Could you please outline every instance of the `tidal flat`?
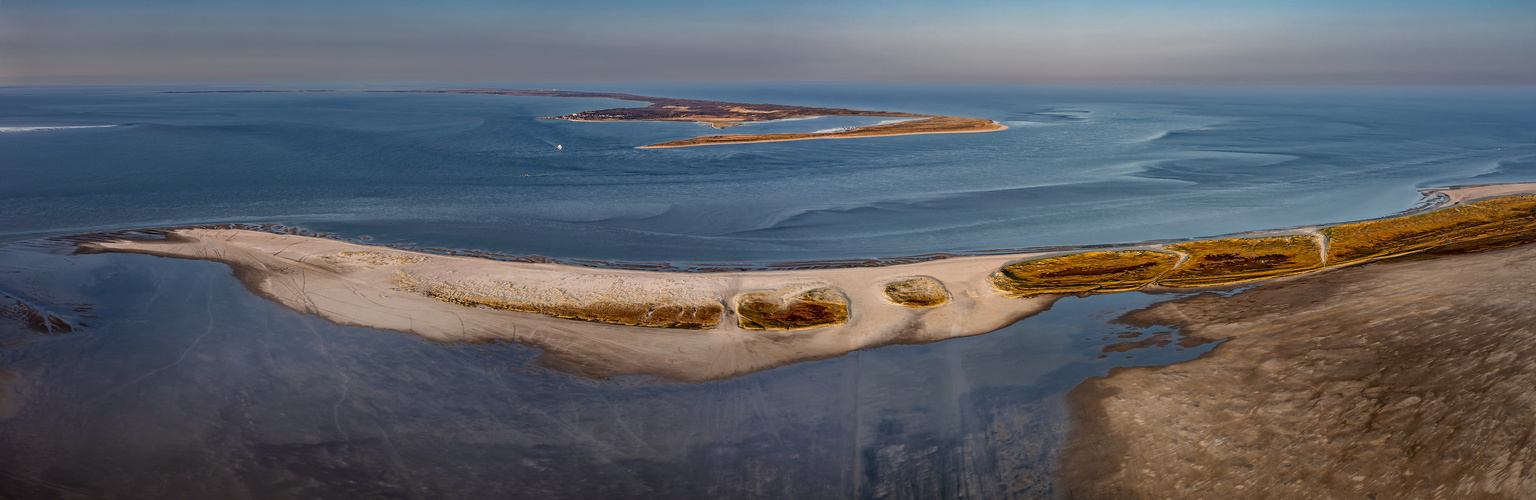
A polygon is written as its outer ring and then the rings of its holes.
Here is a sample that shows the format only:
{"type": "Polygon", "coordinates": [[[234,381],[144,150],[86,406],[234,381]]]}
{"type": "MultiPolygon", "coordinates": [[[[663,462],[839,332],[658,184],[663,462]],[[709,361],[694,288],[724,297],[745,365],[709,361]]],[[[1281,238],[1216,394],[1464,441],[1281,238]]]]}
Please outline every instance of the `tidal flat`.
{"type": "Polygon", "coordinates": [[[1074,388],[1067,399],[1077,422],[1061,460],[1064,485],[1076,498],[1524,498],[1536,494],[1536,452],[1527,444],[1536,407],[1530,388],[1536,383],[1536,304],[1532,300],[1536,247],[1524,246],[1472,255],[1390,261],[1291,278],[1233,295],[1200,294],[1158,304],[1120,316],[1120,323],[1138,327],[1174,325],[1188,341],[1221,343],[1198,359],[1160,367],[1119,368],[1074,388]]]}

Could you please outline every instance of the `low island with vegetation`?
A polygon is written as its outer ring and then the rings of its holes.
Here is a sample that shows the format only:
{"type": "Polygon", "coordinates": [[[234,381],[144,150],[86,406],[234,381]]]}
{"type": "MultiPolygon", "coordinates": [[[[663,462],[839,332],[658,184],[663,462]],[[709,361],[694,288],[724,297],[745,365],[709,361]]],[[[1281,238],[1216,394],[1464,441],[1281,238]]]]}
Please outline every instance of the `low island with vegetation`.
{"type": "Polygon", "coordinates": [[[454,94],[606,99],[646,102],[649,106],[592,110],[541,119],[580,121],[679,121],[704,123],[718,129],[739,125],[743,123],[826,116],[886,117],[904,120],[823,132],[762,134],[712,135],[640,146],[647,149],[805,140],[927,134],[985,132],[1003,130],[1009,127],[987,119],[895,112],[756,103],[745,103],[648,96],[623,93],[576,91],[549,89],[513,89],[464,88],[456,89],[280,90],[244,90],[176,91],[166,93],[399,93],[454,94]]]}

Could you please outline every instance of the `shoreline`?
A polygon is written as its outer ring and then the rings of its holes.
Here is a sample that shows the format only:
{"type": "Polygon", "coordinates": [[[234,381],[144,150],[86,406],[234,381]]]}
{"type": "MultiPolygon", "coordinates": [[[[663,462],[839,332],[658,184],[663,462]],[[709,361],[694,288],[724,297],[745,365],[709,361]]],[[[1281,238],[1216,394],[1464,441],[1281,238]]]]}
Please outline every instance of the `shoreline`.
{"type": "Polygon", "coordinates": [[[1536,194],[1536,183],[1468,188],[1458,193],[1461,201],[1424,213],[1377,220],[1247,233],[1224,238],[982,255],[930,255],[926,261],[915,258],[799,266],[795,268],[698,272],[592,267],[591,262],[577,263],[496,260],[482,255],[444,255],[293,234],[279,234],[230,227],[167,229],[160,240],[105,236],[76,239],[81,253],[118,252],[225,263],[251,291],[291,309],[344,324],[413,333],[435,341],[471,343],[504,340],[542,348],[541,363],[560,370],[598,378],[640,374],[696,383],[887,345],[925,343],[991,332],[1043,311],[1064,296],[1127,292],[1192,292],[1348,267],[1409,254],[1465,253],[1523,244],[1534,217],[1507,207],[1536,204],[1536,196],[1514,196],[1468,201],[1517,191],[1536,194]],[[1460,235],[1487,227],[1505,230],[1468,239],[1460,235]],[[1380,242],[1381,236],[1410,235],[1380,242]]]}
{"type": "Polygon", "coordinates": [[[883,267],[965,257],[980,257],[1004,255],[1040,255],[1164,246],[1218,239],[1234,239],[1301,234],[1315,234],[1324,227],[1397,218],[1450,208],[1459,203],[1515,194],[1536,194],[1536,182],[1435,187],[1418,190],[1426,200],[1432,200],[1438,194],[1446,197],[1431,206],[1410,209],[1380,217],[1333,223],[1297,226],[1194,237],[1103,244],[1005,248],[886,256],[779,261],[756,263],[666,261],[609,261],[592,259],[509,254],[467,249],[455,249],[372,242],[367,238],[349,238],[326,232],[317,232],[299,227],[266,223],[229,223],[168,226],[102,231],[71,235],[44,236],[43,238],[80,242],[99,241],[103,239],[152,239],[173,231],[193,229],[208,230],[238,230],[326,239],[381,249],[399,250],[434,255],[474,257],[493,261],[553,264],[601,270],[625,270],[692,273],[754,272],[883,267]],[[1451,192],[1460,193],[1454,201],[1450,196],[1451,192]]]}

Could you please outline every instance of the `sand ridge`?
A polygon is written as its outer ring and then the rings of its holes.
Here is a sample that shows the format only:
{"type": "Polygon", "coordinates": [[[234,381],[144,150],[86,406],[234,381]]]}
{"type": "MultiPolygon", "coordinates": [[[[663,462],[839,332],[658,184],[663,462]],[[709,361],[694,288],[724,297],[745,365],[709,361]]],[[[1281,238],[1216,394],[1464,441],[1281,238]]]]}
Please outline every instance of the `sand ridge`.
{"type": "Polygon", "coordinates": [[[1021,255],[963,257],[882,267],[742,272],[692,273],[604,269],[436,255],[366,246],[328,239],[240,230],[194,228],[171,230],[165,240],[122,239],[81,244],[82,250],[133,253],[224,262],[254,291],[289,308],[343,324],[407,332],[441,342],[515,342],[545,349],[542,361],[549,367],[595,377],[646,375],[681,381],[703,381],[748,373],[800,361],[838,356],[859,349],[897,343],[921,343],[990,332],[1047,309],[1056,297],[1011,298],[993,289],[985,277],[1021,255]],[[463,291],[485,288],[509,292],[510,299],[580,308],[593,304],[722,304],[721,319],[703,328],[663,328],[566,319],[552,315],[449,300],[424,291],[423,282],[463,291]],[[795,295],[823,286],[847,297],[847,320],[809,328],[749,329],[738,325],[737,298],[750,291],[778,290],[795,295]],[[943,306],[918,308],[893,303],[886,295],[886,284],[922,275],[940,282],[953,296],[943,306]]]}

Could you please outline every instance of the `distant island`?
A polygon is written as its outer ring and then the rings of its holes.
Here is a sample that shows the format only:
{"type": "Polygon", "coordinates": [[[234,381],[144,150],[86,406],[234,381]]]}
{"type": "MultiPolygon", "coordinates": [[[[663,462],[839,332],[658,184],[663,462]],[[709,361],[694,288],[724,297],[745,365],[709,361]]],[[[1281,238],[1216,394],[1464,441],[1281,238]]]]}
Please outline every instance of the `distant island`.
{"type": "Polygon", "coordinates": [[[646,96],[622,93],[528,89],[497,89],[470,88],[466,89],[348,90],[255,90],[171,91],[165,93],[412,93],[490,95],[537,97],[596,98],[646,102],[651,105],[642,107],[601,109],[541,119],[580,121],[683,121],[704,123],[718,129],[734,126],[743,123],[823,116],[854,116],[903,118],[907,120],[828,132],[763,134],[713,135],[641,146],[647,149],[805,140],[926,134],[983,132],[1005,130],[1007,126],[985,119],[909,113],[769,104],[744,103],[646,96]]]}

